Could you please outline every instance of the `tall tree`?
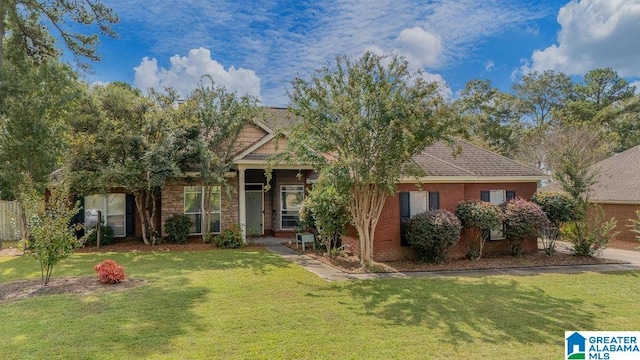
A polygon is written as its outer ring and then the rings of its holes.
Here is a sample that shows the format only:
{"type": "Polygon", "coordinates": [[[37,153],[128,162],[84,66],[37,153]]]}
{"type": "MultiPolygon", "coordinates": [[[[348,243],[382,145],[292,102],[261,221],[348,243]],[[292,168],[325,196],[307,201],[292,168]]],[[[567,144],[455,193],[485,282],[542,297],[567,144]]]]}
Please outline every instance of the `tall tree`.
{"type": "MultiPolygon", "coordinates": [[[[21,47],[21,51],[33,59],[42,59],[59,55],[59,51],[55,44],[55,40],[50,31],[54,31],[62,40],[67,48],[75,55],[77,60],[81,57],[92,61],[99,60],[100,56],[97,52],[97,45],[99,41],[97,34],[88,34],[78,31],[78,24],[88,26],[95,25],[101,34],[113,37],[117,36],[110,26],[119,21],[118,16],[100,0],[58,0],[54,1],[40,0],[0,0],[0,70],[3,66],[3,47],[5,36],[9,33],[21,47]]],[[[79,65],[86,67],[86,63],[78,61],[79,65]]]]}
{"type": "Polygon", "coordinates": [[[610,68],[602,68],[589,71],[584,78],[584,83],[575,85],[575,90],[578,98],[593,104],[595,111],[599,111],[608,106],[622,100],[627,99],[633,96],[635,91],[635,86],[631,86],[625,79],[619,77],[616,71],[610,68]]]}
{"type": "Polygon", "coordinates": [[[443,99],[438,92],[437,84],[426,82],[420,73],[410,73],[406,59],[398,56],[379,56],[367,51],[361,58],[352,61],[343,56],[338,56],[334,67],[324,67],[315,71],[309,81],[299,78],[292,82],[293,89],[290,95],[290,110],[303,120],[290,131],[287,145],[289,153],[299,161],[312,164],[323,174],[330,172],[336,177],[336,186],[345,187],[349,195],[348,204],[352,223],[358,232],[361,263],[364,267],[371,264],[375,229],[387,196],[394,193],[399,179],[406,174],[410,158],[424,149],[426,145],[445,137],[450,129],[443,99]]]}
{"type": "MultiPolygon", "coordinates": [[[[82,94],[82,87],[77,80],[76,75],[68,66],[51,59],[39,64],[19,53],[11,55],[3,71],[8,81],[0,84],[0,90],[4,95],[0,100],[0,183],[4,184],[1,196],[6,199],[16,199],[21,201],[18,185],[25,181],[25,176],[31,178],[37,190],[43,192],[49,174],[61,165],[61,159],[66,147],[65,136],[67,127],[65,120],[74,110],[77,98],[82,94]]],[[[22,235],[26,236],[26,228],[22,228],[22,235]]]]}
{"type": "Polygon", "coordinates": [[[247,95],[241,96],[236,93],[230,92],[223,87],[215,84],[210,76],[206,76],[201,79],[199,87],[182,106],[188,119],[187,132],[191,145],[186,150],[189,155],[185,160],[187,164],[199,168],[201,181],[204,187],[202,207],[202,232],[204,242],[210,234],[210,216],[212,209],[212,195],[215,186],[221,186],[228,194],[231,190],[225,175],[231,170],[233,158],[237,149],[236,144],[242,129],[257,118],[260,110],[257,98],[247,95]]]}
{"type": "Polygon", "coordinates": [[[591,70],[585,75],[584,82],[574,85],[576,98],[568,101],[566,107],[556,113],[563,123],[575,125],[584,124],[599,128],[602,137],[617,142],[616,151],[622,151],[638,144],[638,127],[637,123],[638,113],[638,97],[634,95],[635,87],[629,85],[627,81],[619,77],[616,71],[609,68],[591,70]]]}
{"type": "Polygon", "coordinates": [[[533,128],[540,130],[552,120],[552,114],[553,110],[563,107],[568,99],[572,96],[572,88],[573,84],[570,78],[565,74],[548,70],[541,73],[536,71],[524,75],[519,83],[516,83],[513,87],[515,94],[521,101],[525,115],[529,118],[533,128]]]}
{"type": "Polygon", "coordinates": [[[113,83],[106,86],[97,86],[91,89],[91,96],[85,99],[82,113],[74,122],[73,148],[70,154],[65,175],[69,180],[77,193],[84,195],[106,193],[112,188],[120,187],[134,195],[137,211],[142,223],[142,235],[144,243],[154,245],[160,237],[157,227],[157,198],[167,179],[179,174],[176,143],[179,116],[179,109],[174,107],[176,97],[174,93],[162,94],[152,92],[151,97],[143,97],[140,91],[125,83],[113,83]]]}
{"type": "Polygon", "coordinates": [[[522,113],[516,98],[512,95],[501,92],[491,85],[490,80],[475,79],[468,82],[458,98],[453,104],[458,114],[466,125],[467,134],[471,141],[480,146],[499,153],[505,156],[512,157],[519,144],[524,129],[520,120],[522,113]]]}

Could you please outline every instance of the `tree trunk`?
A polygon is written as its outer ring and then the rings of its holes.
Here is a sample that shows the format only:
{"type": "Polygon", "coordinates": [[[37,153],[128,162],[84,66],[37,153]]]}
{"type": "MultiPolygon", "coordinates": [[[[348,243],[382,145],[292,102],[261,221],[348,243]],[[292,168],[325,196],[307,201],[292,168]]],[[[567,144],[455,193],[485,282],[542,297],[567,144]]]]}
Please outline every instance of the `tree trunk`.
{"type": "Polygon", "coordinates": [[[352,188],[349,208],[352,216],[352,222],[358,232],[360,248],[360,256],[361,266],[366,267],[371,265],[373,261],[373,245],[376,226],[387,196],[386,192],[375,185],[359,185],[352,188]]]}
{"type": "Polygon", "coordinates": [[[151,238],[153,246],[155,245],[159,239],[160,235],[156,227],[157,223],[156,198],[156,194],[152,191],[147,194],[148,212],[149,210],[148,227],[149,235],[151,238]]]}
{"type": "Polygon", "coordinates": [[[26,213],[23,206],[22,201],[19,200],[21,199],[16,199],[18,200],[19,208],[19,215],[21,219],[20,229],[21,233],[22,241],[22,248],[23,254],[26,253],[27,241],[28,243],[29,235],[29,229],[27,224],[26,213]]]}
{"type": "Polygon", "coordinates": [[[147,220],[145,208],[143,199],[144,195],[142,192],[136,192],[134,195],[134,200],[137,210],[139,216],[141,221],[142,236],[143,240],[146,245],[150,245],[151,243],[148,237],[147,230],[147,220]]]}

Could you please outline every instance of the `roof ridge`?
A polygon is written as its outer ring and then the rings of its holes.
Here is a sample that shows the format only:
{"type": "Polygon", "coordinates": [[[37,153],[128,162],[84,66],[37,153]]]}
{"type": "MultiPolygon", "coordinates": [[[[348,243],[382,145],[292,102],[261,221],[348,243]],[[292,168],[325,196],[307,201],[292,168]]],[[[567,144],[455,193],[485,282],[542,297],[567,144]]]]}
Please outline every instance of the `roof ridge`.
{"type": "Polygon", "coordinates": [[[636,146],[630,148],[622,152],[614,154],[613,155],[606,158],[595,163],[595,164],[591,165],[591,167],[593,167],[606,163],[613,161],[614,161],[614,158],[618,158],[627,156],[633,152],[631,151],[640,151],[640,145],[636,145],[636,146]]]}

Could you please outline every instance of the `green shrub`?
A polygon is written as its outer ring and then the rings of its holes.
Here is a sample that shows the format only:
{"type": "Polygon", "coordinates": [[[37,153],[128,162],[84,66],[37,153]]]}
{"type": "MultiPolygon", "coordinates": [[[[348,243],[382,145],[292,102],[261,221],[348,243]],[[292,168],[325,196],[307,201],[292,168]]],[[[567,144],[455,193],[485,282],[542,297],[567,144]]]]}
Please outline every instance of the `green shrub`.
{"type": "Polygon", "coordinates": [[[484,232],[502,226],[503,214],[502,210],[498,206],[482,201],[465,201],[458,204],[455,211],[455,214],[461,222],[463,228],[467,229],[469,233],[474,233],[468,237],[467,257],[473,260],[477,260],[481,258],[483,249],[485,242],[485,237],[484,232]]]}
{"type": "Polygon", "coordinates": [[[539,205],[545,213],[552,226],[559,228],[564,223],[577,220],[578,216],[576,210],[576,203],[568,194],[557,192],[536,192],[530,201],[539,205]]]}
{"type": "Polygon", "coordinates": [[[407,222],[407,236],[409,243],[418,253],[421,258],[427,262],[438,263],[443,262],[449,249],[456,245],[459,240],[462,227],[459,219],[451,212],[444,210],[435,210],[415,215],[407,222]]]}
{"type": "Polygon", "coordinates": [[[177,243],[182,244],[186,243],[189,232],[191,227],[193,223],[191,219],[184,215],[180,214],[176,214],[168,218],[165,222],[165,230],[167,234],[167,241],[171,243],[177,243]]]}
{"type": "Polygon", "coordinates": [[[316,226],[321,244],[325,246],[328,257],[333,257],[334,252],[333,249],[337,247],[337,243],[341,236],[346,230],[346,225],[349,219],[346,205],[347,201],[347,197],[339,192],[334,186],[317,183],[305,199],[303,207],[306,212],[311,212],[311,216],[305,214],[305,222],[310,223],[316,226]],[[308,217],[314,219],[309,222],[308,217]]]}
{"type": "Polygon", "coordinates": [[[561,231],[561,236],[572,244],[572,253],[575,255],[592,257],[601,254],[602,251],[614,237],[619,233],[615,231],[617,223],[614,217],[607,222],[604,218],[604,213],[599,206],[593,206],[593,211],[588,213],[588,216],[583,220],[575,221],[564,226],[561,231]]]}
{"type": "MultiPolygon", "coordinates": [[[[100,245],[103,246],[109,245],[113,243],[115,239],[114,230],[109,226],[105,225],[101,225],[101,241],[100,245]]],[[[87,236],[85,241],[85,245],[97,246],[97,232],[95,228],[90,230],[87,236]]]]}
{"type": "Polygon", "coordinates": [[[509,242],[512,255],[517,256],[521,255],[522,243],[529,238],[537,238],[543,228],[548,227],[549,221],[546,215],[542,209],[538,204],[522,199],[515,199],[508,202],[505,207],[504,213],[505,237],[509,242]]]}
{"type": "Polygon", "coordinates": [[[243,246],[243,241],[241,228],[239,224],[234,224],[229,227],[225,229],[219,234],[212,239],[218,248],[239,248],[243,246]]]}

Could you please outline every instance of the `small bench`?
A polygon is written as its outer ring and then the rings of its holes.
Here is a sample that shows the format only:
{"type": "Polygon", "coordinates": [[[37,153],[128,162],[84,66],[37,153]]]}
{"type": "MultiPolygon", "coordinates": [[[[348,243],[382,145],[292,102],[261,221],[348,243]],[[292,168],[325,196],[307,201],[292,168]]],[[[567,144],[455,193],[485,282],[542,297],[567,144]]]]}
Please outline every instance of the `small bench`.
{"type": "Polygon", "coordinates": [[[310,233],[296,233],[296,246],[297,248],[299,244],[302,244],[302,250],[305,251],[305,244],[310,242],[313,246],[314,251],[315,249],[315,239],[314,234],[310,233]]]}

